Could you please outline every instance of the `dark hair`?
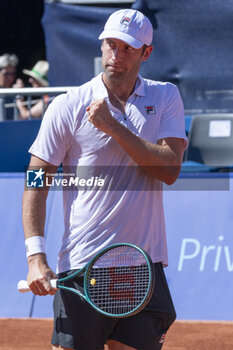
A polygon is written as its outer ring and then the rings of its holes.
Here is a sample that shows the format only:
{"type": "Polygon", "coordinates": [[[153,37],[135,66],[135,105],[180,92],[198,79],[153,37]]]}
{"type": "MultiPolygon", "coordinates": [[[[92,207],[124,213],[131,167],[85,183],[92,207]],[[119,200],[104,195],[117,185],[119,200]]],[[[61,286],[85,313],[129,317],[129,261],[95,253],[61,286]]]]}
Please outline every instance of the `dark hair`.
{"type": "Polygon", "coordinates": [[[143,55],[147,47],[150,47],[148,45],[144,44],[142,47],[142,55],[143,55]]]}

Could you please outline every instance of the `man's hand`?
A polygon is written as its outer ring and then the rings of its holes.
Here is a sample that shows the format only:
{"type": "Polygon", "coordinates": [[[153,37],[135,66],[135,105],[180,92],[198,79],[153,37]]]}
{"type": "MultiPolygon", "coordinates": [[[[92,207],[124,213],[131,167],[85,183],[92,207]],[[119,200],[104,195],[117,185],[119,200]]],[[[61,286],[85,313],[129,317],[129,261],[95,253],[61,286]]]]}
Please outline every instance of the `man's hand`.
{"type": "Polygon", "coordinates": [[[88,119],[95,127],[104,132],[107,134],[111,135],[111,131],[113,130],[115,125],[119,123],[112,117],[112,116],[105,100],[101,99],[102,100],[96,100],[91,103],[86,109],[86,110],[88,114],[88,119]]]}
{"type": "Polygon", "coordinates": [[[112,117],[105,99],[93,101],[90,106],[86,109],[88,113],[88,120],[99,129],[111,136],[128,155],[134,160],[136,164],[142,167],[148,175],[165,183],[171,185],[177,178],[179,174],[183,157],[183,153],[185,149],[185,141],[181,138],[170,137],[158,140],[157,144],[152,143],[136,135],[131,131],[112,117]]]}
{"type": "Polygon", "coordinates": [[[57,278],[56,274],[52,271],[48,265],[47,260],[45,254],[40,253],[42,254],[36,254],[28,257],[29,271],[27,278],[27,281],[30,288],[33,293],[37,295],[46,295],[48,294],[53,295],[56,293],[56,289],[52,288],[52,287],[49,281],[52,279],[56,279],[57,278]]]}

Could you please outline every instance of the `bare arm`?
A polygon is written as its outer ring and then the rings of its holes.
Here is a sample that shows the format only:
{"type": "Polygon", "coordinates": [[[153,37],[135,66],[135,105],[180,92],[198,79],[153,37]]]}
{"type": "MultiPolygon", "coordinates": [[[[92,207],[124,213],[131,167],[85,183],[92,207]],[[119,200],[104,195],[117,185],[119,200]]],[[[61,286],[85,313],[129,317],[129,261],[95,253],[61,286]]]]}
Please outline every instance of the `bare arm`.
{"type": "Polygon", "coordinates": [[[105,100],[95,100],[87,109],[89,116],[88,118],[91,123],[114,139],[139,166],[143,167],[146,172],[151,176],[160,180],[168,184],[172,184],[176,180],[179,175],[183,157],[183,153],[185,148],[185,144],[183,139],[175,138],[167,138],[158,141],[158,144],[154,144],[143,139],[134,134],[112,117],[105,100]]]}
{"type": "MultiPolygon", "coordinates": [[[[25,236],[25,239],[35,236],[44,236],[44,229],[46,214],[46,202],[48,191],[48,189],[38,189],[25,189],[23,197],[23,224],[25,236]]],[[[51,288],[49,280],[56,277],[55,273],[49,268],[47,261],[46,256],[43,252],[38,254],[35,254],[28,257],[28,261],[29,269],[27,280],[30,288],[34,294],[42,295],[51,294],[55,294],[55,290],[51,288]]],[[[30,167],[34,169],[38,169],[42,168],[45,172],[47,171],[56,173],[56,167],[32,155],[30,163],[30,167]]]]}
{"type": "MultiPolygon", "coordinates": [[[[35,105],[31,107],[30,112],[24,103],[24,98],[22,97],[18,97],[16,100],[16,104],[19,111],[19,119],[28,119],[30,115],[33,118],[40,118],[42,114],[43,110],[43,102],[42,100],[38,101],[35,105]]],[[[24,84],[22,80],[21,79],[17,79],[15,85],[14,83],[13,88],[24,88],[24,84]]]]}
{"type": "Polygon", "coordinates": [[[33,105],[29,111],[26,106],[23,104],[24,100],[25,99],[17,98],[16,103],[17,107],[19,111],[19,118],[22,119],[28,119],[30,115],[33,118],[39,118],[42,116],[43,108],[43,104],[42,100],[38,101],[34,106],[33,105]]]}

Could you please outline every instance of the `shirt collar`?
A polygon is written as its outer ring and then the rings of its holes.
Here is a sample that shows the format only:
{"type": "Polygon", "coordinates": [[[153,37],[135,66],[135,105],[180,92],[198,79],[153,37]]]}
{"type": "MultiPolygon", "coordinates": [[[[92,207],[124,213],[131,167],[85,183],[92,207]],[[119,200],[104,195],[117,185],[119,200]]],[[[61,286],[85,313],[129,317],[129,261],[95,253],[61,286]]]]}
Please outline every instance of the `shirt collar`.
{"type": "Polygon", "coordinates": [[[145,96],[145,83],[143,79],[140,75],[138,75],[134,91],[133,93],[139,96],[145,96]]]}
{"type": "Polygon", "coordinates": [[[95,77],[91,80],[91,84],[93,92],[94,98],[95,99],[97,100],[100,99],[108,98],[108,93],[106,88],[103,82],[102,77],[102,73],[101,73],[95,77]]]}
{"type": "MultiPolygon", "coordinates": [[[[101,99],[108,98],[108,93],[106,88],[103,82],[102,77],[102,73],[100,73],[100,74],[92,79],[91,82],[93,93],[95,99],[101,99]]],[[[133,94],[140,96],[145,96],[145,83],[143,79],[139,74],[136,81],[136,83],[135,88],[133,94]]]]}

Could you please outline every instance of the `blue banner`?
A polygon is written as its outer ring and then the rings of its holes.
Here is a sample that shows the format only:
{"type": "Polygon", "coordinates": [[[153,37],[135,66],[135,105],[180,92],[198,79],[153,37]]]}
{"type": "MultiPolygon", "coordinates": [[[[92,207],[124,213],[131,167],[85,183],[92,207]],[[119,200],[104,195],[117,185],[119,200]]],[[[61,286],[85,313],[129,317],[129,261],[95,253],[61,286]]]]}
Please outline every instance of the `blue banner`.
{"type": "MultiPolygon", "coordinates": [[[[139,0],[134,3],[133,7],[138,9],[147,15],[151,20],[154,30],[153,51],[149,61],[142,65],[141,73],[145,78],[164,81],[171,81],[179,87],[183,98],[186,111],[190,114],[209,110],[229,112],[233,111],[233,96],[232,92],[233,78],[233,45],[232,16],[233,0],[226,1],[218,0],[199,0],[193,1],[181,0],[177,1],[163,0],[139,0]]],[[[101,56],[100,45],[98,38],[109,15],[118,9],[116,7],[69,5],[54,2],[45,4],[44,15],[42,21],[45,35],[47,58],[50,63],[49,81],[52,86],[63,85],[80,85],[92,78],[95,72],[94,67],[94,58],[101,56]]]]}
{"type": "Polygon", "coordinates": [[[230,190],[220,191],[209,190],[195,191],[164,191],[164,202],[169,252],[169,267],[165,269],[169,284],[174,300],[177,312],[178,319],[203,320],[233,320],[233,309],[232,305],[233,285],[232,281],[233,271],[233,203],[232,188],[233,180],[231,177],[230,182],[230,190]]]}
{"type": "MultiPolygon", "coordinates": [[[[177,313],[178,319],[201,320],[233,320],[232,300],[233,290],[232,276],[233,272],[233,183],[233,178],[229,178],[229,187],[210,188],[206,187],[201,190],[195,190],[192,183],[187,190],[165,189],[164,194],[164,203],[169,253],[169,265],[165,270],[177,313]]],[[[30,293],[20,294],[17,290],[18,280],[26,278],[28,270],[25,251],[22,221],[21,205],[25,179],[23,174],[0,174],[0,193],[1,199],[0,204],[1,226],[0,265],[4,267],[1,272],[1,285],[0,294],[1,300],[7,300],[7,303],[2,303],[0,311],[0,317],[52,317],[52,296],[35,297],[30,293]]],[[[63,222],[62,191],[50,191],[47,204],[46,237],[46,249],[50,266],[55,270],[64,227],[63,222]]],[[[197,188],[201,188],[202,178],[195,178],[197,188]]],[[[178,180],[184,182],[190,179],[184,177],[178,180]]]]}

